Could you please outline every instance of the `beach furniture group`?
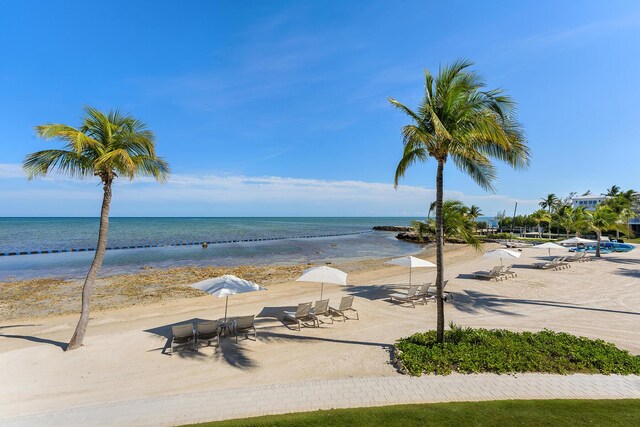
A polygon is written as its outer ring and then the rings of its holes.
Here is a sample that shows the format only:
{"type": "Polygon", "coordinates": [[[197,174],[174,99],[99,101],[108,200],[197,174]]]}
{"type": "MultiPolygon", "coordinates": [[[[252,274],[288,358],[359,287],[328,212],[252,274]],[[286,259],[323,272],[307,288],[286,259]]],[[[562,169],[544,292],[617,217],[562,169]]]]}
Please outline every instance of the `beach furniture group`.
{"type": "Polygon", "coordinates": [[[328,320],[333,324],[334,318],[342,318],[343,321],[354,318],[347,316],[347,313],[355,313],[355,320],[359,320],[359,315],[357,310],[353,308],[354,296],[346,296],[341,299],[340,305],[336,308],[329,305],[329,299],[318,300],[312,308],[312,302],[307,302],[298,304],[296,311],[283,311],[283,322],[293,322],[297,326],[297,330],[300,331],[302,327],[320,327],[320,323],[324,323],[328,320]]]}
{"type": "Polygon", "coordinates": [[[255,316],[252,315],[223,320],[204,321],[185,323],[171,326],[172,335],[170,344],[171,356],[175,351],[188,350],[197,350],[202,347],[213,346],[219,347],[221,336],[225,335],[230,336],[234,336],[237,343],[239,335],[244,336],[247,340],[251,334],[254,341],[257,340],[257,332],[255,326],[255,316]]]}
{"type": "MultiPolygon", "coordinates": [[[[419,286],[410,286],[405,293],[393,293],[389,295],[389,300],[392,302],[396,302],[402,304],[407,304],[414,308],[416,303],[420,303],[426,305],[429,300],[435,300],[437,293],[437,287],[430,282],[429,283],[425,283],[419,286]]],[[[450,298],[452,298],[452,293],[446,291],[446,287],[449,281],[445,280],[443,283],[444,300],[446,301],[450,298]]]]}

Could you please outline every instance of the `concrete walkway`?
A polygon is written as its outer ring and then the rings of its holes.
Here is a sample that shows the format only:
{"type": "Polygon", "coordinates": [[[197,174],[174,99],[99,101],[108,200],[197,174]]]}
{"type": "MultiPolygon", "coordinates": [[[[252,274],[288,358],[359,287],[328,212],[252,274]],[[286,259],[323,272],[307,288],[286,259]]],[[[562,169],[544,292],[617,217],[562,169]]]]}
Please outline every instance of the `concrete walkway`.
{"type": "Polygon", "coordinates": [[[391,405],[396,404],[517,399],[605,399],[640,398],[640,376],[570,375],[521,374],[516,376],[483,374],[479,375],[463,375],[456,374],[447,376],[426,376],[418,378],[402,376],[315,381],[255,387],[249,387],[189,394],[183,394],[107,403],[10,418],[3,418],[0,412],[0,426],[122,426],[169,426],[190,423],[324,409],[391,405]]]}

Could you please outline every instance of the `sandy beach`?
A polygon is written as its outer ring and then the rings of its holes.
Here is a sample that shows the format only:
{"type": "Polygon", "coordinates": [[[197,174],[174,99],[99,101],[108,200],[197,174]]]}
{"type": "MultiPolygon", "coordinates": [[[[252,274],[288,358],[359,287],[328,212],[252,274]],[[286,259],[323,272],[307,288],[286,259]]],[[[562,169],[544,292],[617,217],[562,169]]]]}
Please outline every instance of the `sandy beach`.
{"type": "MultiPolygon", "coordinates": [[[[399,337],[435,327],[435,303],[414,308],[390,303],[386,295],[407,284],[408,272],[405,268],[383,265],[383,260],[355,262],[338,266],[349,272],[349,287],[325,285],[325,294],[335,306],[343,295],[353,295],[361,319],[322,325],[319,329],[290,330],[280,321],[283,309],[293,309],[298,302],[315,301],[319,296],[319,284],[292,282],[303,266],[263,268],[269,275],[246,277],[268,286],[268,291],[235,296],[229,299],[229,316],[257,314],[258,341],[223,339],[220,349],[209,347],[196,352],[182,352],[172,356],[163,353],[172,324],[223,317],[224,300],[176,290],[167,298],[152,299],[128,306],[109,309],[107,303],[93,313],[83,348],[67,353],[62,350],[73,331],[78,315],[52,312],[45,316],[42,307],[36,309],[37,317],[27,317],[25,310],[3,306],[3,313],[12,313],[11,318],[0,319],[0,407],[5,417],[92,404],[214,390],[253,385],[285,384],[296,381],[400,375],[390,363],[390,347],[399,337]]],[[[446,319],[459,325],[534,331],[546,328],[609,341],[636,354],[640,353],[640,333],[637,327],[640,315],[640,251],[606,255],[600,260],[572,264],[572,268],[559,271],[543,271],[527,267],[543,258],[546,252],[526,248],[514,265],[519,277],[499,282],[472,279],[469,273],[490,268],[499,260],[482,258],[481,254],[466,246],[446,245],[446,276],[450,281],[448,287],[456,296],[446,304],[446,319]]],[[[144,280],[179,287],[202,272],[173,277],[171,272],[154,272],[156,280],[144,280]]],[[[413,275],[415,282],[434,281],[434,269],[415,269],[413,275]]],[[[433,262],[433,254],[428,251],[422,256],[433,262]]],[[[73,301],[62,305],[73,311],[73,301]]],[[[488,243],[485,250],[498,246],[488,243]]],[[[108,280],[98,287],[108,287],[108,280]]]]}

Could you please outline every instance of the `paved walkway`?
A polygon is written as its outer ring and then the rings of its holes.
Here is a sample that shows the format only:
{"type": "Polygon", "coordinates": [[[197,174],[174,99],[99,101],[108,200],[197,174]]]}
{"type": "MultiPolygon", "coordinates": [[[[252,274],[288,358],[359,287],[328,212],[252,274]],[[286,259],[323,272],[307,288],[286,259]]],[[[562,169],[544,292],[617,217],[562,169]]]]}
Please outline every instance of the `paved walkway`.
{"type": "Polygon", "coordinates": [[[479,375],[454,375],[447,376],[426,376],[418,378],[402,376],[315,381],[214,391],[166,396],[93,405],[11,418],[0,418],[0,426],[76,426],[170,426],[189,423],[324,409],[374,406],[413,403],[518,399],[603,399],[640,398],[640,376],[570,375],[521,374],[516,376],[483,374],[479,375]]]}

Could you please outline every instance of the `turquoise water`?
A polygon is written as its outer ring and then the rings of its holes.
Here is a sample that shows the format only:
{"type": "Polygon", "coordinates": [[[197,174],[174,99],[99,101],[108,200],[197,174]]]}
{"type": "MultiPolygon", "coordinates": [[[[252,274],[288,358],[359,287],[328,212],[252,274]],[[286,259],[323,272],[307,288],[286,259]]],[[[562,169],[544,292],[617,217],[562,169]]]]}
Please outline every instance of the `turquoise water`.
{"type": "MultiPolygon", "coordinates": [[[[143,267],[163,268],[192,265],[198,266],[213,265],[225,266],[333,262],[358,259],[400,255],[417,252],[420,248],[414,244],[398,241],[392,233],[370,231],[374,225],[408,225],[412,218],[110,218],[108,247],[181,244],[182,243],[279,238],[283,240],[216,244],[204,249],[200,246],[171,246],[107,251],[102,271],[104,275],[139,271],[143,267]],[[363,233],[342,236],[315,238],[298,238],[302,236],[335,235],[348,233],[363,233]]],[[[97,218],[0,218],[0,253],[62,250],[95,247],[99,222],[97,218]]],[[[94,252],[47,254],[7,256],[0,257],[0,280],[20,279],[38,277],[53,277],[77,278],[85,275],[94,252]]]]}

